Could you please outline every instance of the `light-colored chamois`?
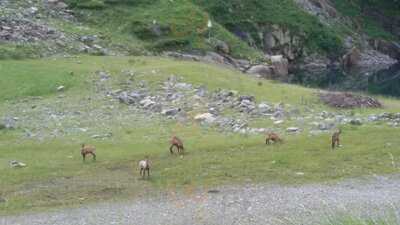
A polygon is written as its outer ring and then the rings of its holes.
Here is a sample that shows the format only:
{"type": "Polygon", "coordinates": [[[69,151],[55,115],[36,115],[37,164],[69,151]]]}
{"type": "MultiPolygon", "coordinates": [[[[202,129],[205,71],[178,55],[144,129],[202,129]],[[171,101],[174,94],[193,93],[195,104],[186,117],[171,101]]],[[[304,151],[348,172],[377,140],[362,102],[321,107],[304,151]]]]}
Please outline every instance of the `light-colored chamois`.
{"type": "Polygon", "coordinates": [[[178,154],[183,154],[184,152],[184,148],[183,143],[178,137],[174,136],[173,136],[170,142],[171,144],[170,149],[170,153],[172,154],[174,153],[173,150],[174,147],[177,148],[178,154]]]}
{"type": "Polygon", "coordinates": [[[279,136],[279,135],[273,132],[269,132],[268,134],[267,132],[266,140],[266,144],[270,144],[272,140],[273,143],[278,143],[276,142],[282,143],[283,141],[279,136]]]}
{"type": "Polygon", "coordinates": [[[86,154],[87,156],[88,154],[92,155],[93,159],[94,162],[96,160],[95,147],[83,144],[82,143],[81,154],[83,158],[83,160],[84,162],[86,158],[86,154]]]}
{"type": "Polygon", "coordinates": [[[340,139],[341,129],[338,129],[338,131],[334,132],[332,136],[331,142],[331,146],[333,150],[335,147],[339,147],[340,145],[340,139]]]}
{"type": "Polygon", "coordinates": [[[146,158],[140,161],[139,161],[138,165],[139,165],[140,172],[140,176],[144,179],[146,172],[147,170],[147,177],[151,176],[150,175],[150,169],[151,165],[149,160],[147,156],[146,158]]]}

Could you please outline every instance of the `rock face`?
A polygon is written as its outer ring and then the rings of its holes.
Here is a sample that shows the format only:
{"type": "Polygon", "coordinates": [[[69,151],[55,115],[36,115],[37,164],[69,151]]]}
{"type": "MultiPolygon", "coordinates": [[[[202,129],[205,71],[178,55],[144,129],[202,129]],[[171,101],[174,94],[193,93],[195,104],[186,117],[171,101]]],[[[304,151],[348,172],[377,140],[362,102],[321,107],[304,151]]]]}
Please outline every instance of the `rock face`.
{"type": "Polygon", "coordinates": [[[354,47],[348,51],[342,58],[342,65],[344,69],[350,69],[358,65],[361,59],[361,53],[359,49],[355,47],[354,47]]]}
{"type": "Polygon", "coordinates": [[[263,32],[263,37],[264,51],[272,55],[281,54],[290,60],[293,60],[300,56],[303,53],[301,37],[293,34],[287,29],[277,25],[270,25],[262,28],[263,32]]]}
{"type": "Polygon", "coordinates": [[[378,39],[380,40],[372,40],[370,41],[370,45],[375,49],[383,53],[388,55],[393,58],[396,59],[400,60],[400,45],[399,43],[382,40],[378,39]]]}
{"type": "Polygon", "coordinates": [[[334,19],[338,17],[338,14],[336,10],[331,4],[328,0],[295,0],[296,3],[302,8],[310,14],[316,16],[320,19],[321,22],[328,23],[328,21],[334,19]]]}
{"type": "Polygon", "coordinates": [[[273,68],[274,74],[280,77],[286,77],[288,74],[288,68],[289,64],[287,59],[286,59],[281,55],[277,55],[275,56],[271,56],[271,60],[273,68]]]}

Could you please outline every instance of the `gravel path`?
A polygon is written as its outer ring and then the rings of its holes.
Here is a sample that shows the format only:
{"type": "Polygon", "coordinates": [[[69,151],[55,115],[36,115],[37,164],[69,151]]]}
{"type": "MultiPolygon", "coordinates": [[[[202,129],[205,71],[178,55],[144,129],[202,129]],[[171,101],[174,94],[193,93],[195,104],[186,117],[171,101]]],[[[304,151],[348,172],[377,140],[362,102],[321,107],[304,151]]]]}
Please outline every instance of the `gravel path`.
{"type": "Polygon", "coordinates": [[[230,225],[237,224],[315,224],[327,215],[333,215],[344,212],[362,216],[364,215],[375,216],[384,212],[387,206],[396,212],[398,219],[400,216],[400,175],[386,177],[373,177],[361,180],[349,180],[336,184],[317,184],[297,186],[262,185],[252,185],[220,188],[214,194],[207,191],[179,195],[167,194],[155,198],[134,200],[121,203],[98,204],[71,209],[65,209],[54,212],[23,215],[0,218],[0,224],[15,225],[23,224],[58,225],[75,225],[94,224],[98,225],[119,224],[161,225],[175,224],[179,225],[200,224],[230,225]]]}

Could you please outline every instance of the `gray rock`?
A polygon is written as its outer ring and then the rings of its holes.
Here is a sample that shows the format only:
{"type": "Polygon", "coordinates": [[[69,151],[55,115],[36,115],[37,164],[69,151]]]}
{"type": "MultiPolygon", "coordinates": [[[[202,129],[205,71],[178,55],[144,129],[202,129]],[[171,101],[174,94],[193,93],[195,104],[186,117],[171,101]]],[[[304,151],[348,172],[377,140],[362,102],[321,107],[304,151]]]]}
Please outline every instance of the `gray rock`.
{"type": "Polygon", "coordinates": [[[243,96],[239,96],[239,102],[242,102],[244,100],[249,100],[247,101],[251,102],[255,101],[255,97],[253,96],[241,95],[243,96]]]}
{"type": "Polygon", "coordinates": [[[208,123],[210,124],[215,122],[216,120],[216,119],[213,114],[209,113],[202,113],[204,114],[199,114],[194,117],[195,120],[198,121],[208,123]]]}
{"type": "Polygon", "coordinates": [[[296,127],[289,127],[285,130],[288,132],[293,133],[300,131],[300,128],[296,127]]]}
{"type": "Polygon", "coordinates": [[[113,136],[114,135],[110,132],[111,133],[101,134],[96,134],[91,136],[91,138],[96,139],[100,139],[109,138],[113,136]]]}
{"type": "Polygon", "coordinates": [[[181,108],[169,108],[171,109],[166,109],[162,110],[161,114],[168,116],[174,116],[178,114],[181,110],[181,108]]]}
{"type": "Polygon", "coordinates": [[[156,103],[149,98],[146,98],[142,100],[138,103],[144,108],[149,108],[155,105],[156,103]]]}
{"type": "Polygon", "coordinates": [[[256,65],[251,67],[245,72],[248,74],[254,74],[259,75],[264,78],[272,78],[273,76],[273,68],[271,66],[267,65],[256,65]]]}
{"type": "Polygon", "coordinates": [[[230,49],[229,45],[225,42],[220,40],[215,40],[215,48],[217,52],[220,52],[224,54],[228,54],[230,53],[230,49]]]}
{"type": "Polygon", "coordinates": [[[274,55],[276,56],[271,56],[271,60],[273,68],[274,74],[275,75],[283,78],[287,76],[288,74],[288,70],[289,64],[287,59],[286,59],[281,55],[274,55]]]}
{"type": "Polygon", "coordinates": [[[187,83],[176,83],[175,86],[177,89],[186,90],[190,90],[192,89],[192,85],[187,83]]]}
{"type": "Polygon", "coordinates": [[[273,108],[269,105],[266,103],[260,103],[258,106],[259,112],[262,113],[271,113],[273,112],[273,108]]]}
{"type": "Polygon", "coordinates": [[[9,162],[10,167],[15,168],[22,168],[27,166],[26,164],[15,160],[13,160],[9,162]]]}
{"type": "Polygon", "coordinates": [[[350,124],[353,125],[359,126],[362,125],[362,120],[358,118],[350,120],[350,124]]]}
{"type": "Polygon", "coordinates": [[[4,124],[3,124],[6,129],[14,129],[16,128],[16,124],[18,119],[15,117],[6,117],[4,120],[4,124]]]}
{"type": "Polygon", "coordinates": [[[65,86],[61,86],[63,85],[57,87],[57,91],[59,91],[60,92],[65,90],[65,86]]]}

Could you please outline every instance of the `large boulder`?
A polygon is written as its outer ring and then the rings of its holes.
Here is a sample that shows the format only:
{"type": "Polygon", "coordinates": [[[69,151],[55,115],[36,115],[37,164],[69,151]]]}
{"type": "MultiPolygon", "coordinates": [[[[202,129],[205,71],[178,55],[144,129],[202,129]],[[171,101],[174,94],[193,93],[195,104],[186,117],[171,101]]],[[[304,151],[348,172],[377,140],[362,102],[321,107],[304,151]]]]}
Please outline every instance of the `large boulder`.
{"type": "Polygon", "coordinates": [[[274,75],[281,77],[286,77],[288,74],[288,67],[289,65],[288,60],[281,55],[274,55],[276,56],[271,56],[271,61],[273,68],[274,75]]]}
{"type": "Polygon", "coordinates": [[[246,73],[250,74],[259,75],[264,78],[272,78],[274,72],[272,67],[268,65],[261,64],[259,65],[255,65],[250,67],[246,72],[246,73]]]}
{"type": "Polygon", "coordinates": [[[225,42],[220,40],[215,40],[214,45],[215,50],[220,53],[224,54],[228,54],[230,53],[230,49],[229,45],[225,42]]]}

